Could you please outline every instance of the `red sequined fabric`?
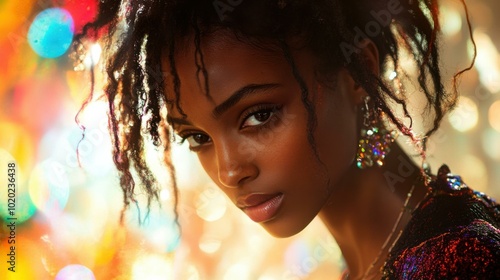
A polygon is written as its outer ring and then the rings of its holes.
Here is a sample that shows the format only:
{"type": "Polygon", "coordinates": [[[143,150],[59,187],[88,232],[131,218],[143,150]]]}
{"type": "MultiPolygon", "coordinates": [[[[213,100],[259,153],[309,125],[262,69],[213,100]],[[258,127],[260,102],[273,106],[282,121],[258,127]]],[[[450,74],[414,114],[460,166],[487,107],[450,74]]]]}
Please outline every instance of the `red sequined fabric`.
{"type": "Polygon", "coordinates": [[[484,194],[472,190],[463,183],[460,177],[452,174],[447,166],[443,165],[439,170],[438,174],[431,184],[431,192],[414,212],[412,217],[392,251],[382,271],[383,279],[500,279],[500,206],[484,194]]]}

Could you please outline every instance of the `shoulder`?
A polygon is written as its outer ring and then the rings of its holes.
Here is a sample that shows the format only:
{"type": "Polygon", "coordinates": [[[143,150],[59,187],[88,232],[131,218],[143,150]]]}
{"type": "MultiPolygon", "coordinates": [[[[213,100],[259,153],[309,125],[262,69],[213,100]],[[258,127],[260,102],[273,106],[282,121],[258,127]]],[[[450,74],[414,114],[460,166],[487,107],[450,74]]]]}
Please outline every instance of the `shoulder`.
{"type": "Polygon", "coordinates": [[[457,277],[461,279],[500,279],[500,206],[493,200],[484,194],[475,192],[464,184],[459,176],[451,174],[447,166],[442,166],[431,184],[431,194],[422,201],[420,205],[414,212],[411,220],[401,235],[385,265],[384,270],[385,278],[410,279],[449,279],[457,277]]]}
{"type": "Polygon", "coordinates": [[[407,248],[400,253],[393,261],[393,275],[405,275],[409,279],[450,279],[456,277],[460,277],[460,279],[471,279],[471,277],[478,277],[481,279],[500,279],[500,230],[489,223],[481,220],[476,220],[468,225],[455,228],[441,234],[435,236],[415,246],[407,248]]]}

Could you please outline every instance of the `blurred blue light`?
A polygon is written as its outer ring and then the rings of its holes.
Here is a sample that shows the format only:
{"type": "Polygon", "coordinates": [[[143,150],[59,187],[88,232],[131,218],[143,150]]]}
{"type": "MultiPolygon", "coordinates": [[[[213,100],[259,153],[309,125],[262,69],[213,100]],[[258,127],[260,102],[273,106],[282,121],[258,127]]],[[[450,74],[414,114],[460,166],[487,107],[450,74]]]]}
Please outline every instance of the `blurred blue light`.
{"type": "Polygon", "coordinates": [[[70,13],[66,10],[59,8],[51,8],[43,11],[37,15],[30,27],[28,33],[28,41],[33,50],[39,55],[46,58],[55,58],[64,54],[69,48],[73,40],[74,28],[74,22],[70,13]]]}

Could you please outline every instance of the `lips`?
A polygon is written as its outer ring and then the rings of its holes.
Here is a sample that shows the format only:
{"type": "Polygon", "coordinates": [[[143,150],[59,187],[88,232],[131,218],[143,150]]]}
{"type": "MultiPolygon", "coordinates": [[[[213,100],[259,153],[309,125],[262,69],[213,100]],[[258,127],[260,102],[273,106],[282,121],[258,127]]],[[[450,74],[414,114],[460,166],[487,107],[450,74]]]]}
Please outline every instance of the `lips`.
{"type": "Polygon", "coordinates": [[[267,221],[274,218],[282,203],[284,195],[281,193],[276,193],[274,194],[252,194],[248,196],[238,199],[237,206],[241,208],[254,222],[259,223],[267,221]]]}

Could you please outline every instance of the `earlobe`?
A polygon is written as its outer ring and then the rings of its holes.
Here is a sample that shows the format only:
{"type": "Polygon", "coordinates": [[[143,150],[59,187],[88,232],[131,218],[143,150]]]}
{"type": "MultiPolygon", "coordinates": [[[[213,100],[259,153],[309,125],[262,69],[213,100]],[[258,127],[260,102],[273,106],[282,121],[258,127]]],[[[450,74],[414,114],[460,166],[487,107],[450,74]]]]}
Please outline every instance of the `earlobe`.
{"type": "Polygon", "coordinates": [[[358,83],[354,79],[347,69],[342,69],[338,74],[338,78],[340,82],[339,85],[343,87],[345,92],[346,92],[354,110],[361,104],[363,103],[364,99],[367,95],[367,94],[363,87],[358,83]]]}

